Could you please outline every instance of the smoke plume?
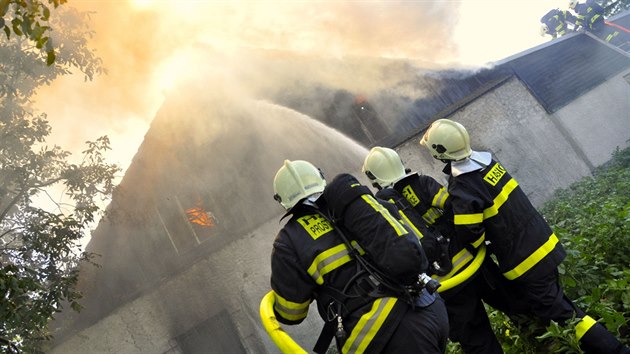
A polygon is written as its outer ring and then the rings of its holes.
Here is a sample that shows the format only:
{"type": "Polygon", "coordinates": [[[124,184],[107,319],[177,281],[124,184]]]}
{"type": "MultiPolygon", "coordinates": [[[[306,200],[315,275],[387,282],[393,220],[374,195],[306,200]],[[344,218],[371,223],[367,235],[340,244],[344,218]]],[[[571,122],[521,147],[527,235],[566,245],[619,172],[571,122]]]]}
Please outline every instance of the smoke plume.
{"type": "MultiPolygon", "coordinates": [[[[258,96],[265,92],[281,89],[292,82],[317,81],[350,90],[369,93],[408,74],[407,61],[429,68],[456,56],[455,47],[450,38],[450,30],[455,24],[458,4],[451,2],[328,1],[306,2],[262,1],[137,1],[77,1],[64,5],[91,12],[90,27],[96,32],[90,44],[102,59],[108,74],[96,77],[92,82],[85,83],[80,75],[65,77],[40,91],[37,101],[38,107],[49,115],[53,128],[53,141],[65,147],[80,146],[83,142],[105,134],[109,135],[115,152],[114,161],[126,167],[169,90],[175,89],[177,81],[182,78],[211,73],[214,79],[208,83],[208,90],[219,90],[226,85],[237,85],[248,95],[258,96]],[[384,71],[381,65],[384,61],[401,63],[384,71]],[[199,47],[205,48],[200,56],[199,47]]],[[[202,96],[205,92],[191,92],[202,96]]]]}

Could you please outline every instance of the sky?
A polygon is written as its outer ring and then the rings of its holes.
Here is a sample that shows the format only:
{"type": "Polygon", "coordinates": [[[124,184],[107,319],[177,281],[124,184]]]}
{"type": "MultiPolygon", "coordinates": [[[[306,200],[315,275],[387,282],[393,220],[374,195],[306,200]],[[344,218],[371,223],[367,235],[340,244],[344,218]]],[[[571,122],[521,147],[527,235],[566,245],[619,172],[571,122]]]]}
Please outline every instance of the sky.
{"type": "MultiPolygon", "coordinates": [[[[204,71],[214,71],[223,79],[207,89],[214,89],[230,82],[232,73],[239,66],[254,65],[251,70],[268,70],[269,66],[259,68],[242,57],[242,48],[282,53],[287,52],[315,58],[330,58],[371,57],[409,60],[429,69],[484,66],[551,40],[539,34],[539,18],[552,8],[567,8],[568,1],[544,0],[478,0],[446,1],[430,0],[342,1],[224,0],[73,0],[64,5],[91,12],[90,28],[95,31],[89,45],[102,60],[108,73],[85,83],[81,74],[62,77],[40,90],[35,100],[36,108],[46,113],[53,128],[49,141],[79,155],[85,141],[107,134],[113,146],[109,160],[127,169],[155,115],[170,90],[176,89],[175,80],[204,71]],[[211,47],[217,55],[214,59],[195,57],[195,48],[200,45],[211,47]]],[[[336,84],[371,86],[370,75],[347,75],[336,73],[336,84]]],[[[276,67],[278,72],[289,68],[276,67]]]]}

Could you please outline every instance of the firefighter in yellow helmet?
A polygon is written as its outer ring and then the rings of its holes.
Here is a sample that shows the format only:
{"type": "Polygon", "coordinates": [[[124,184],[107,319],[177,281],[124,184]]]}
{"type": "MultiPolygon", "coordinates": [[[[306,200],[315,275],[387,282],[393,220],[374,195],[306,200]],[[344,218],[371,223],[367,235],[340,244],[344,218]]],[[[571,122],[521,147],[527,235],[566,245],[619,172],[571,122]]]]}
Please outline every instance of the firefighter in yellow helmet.
{"type": "Polygon", "coordinates": [[[444,172],[449,176],[448,187],[453,212],[456,235],[460,240],[474,245],[487,242],[489,251],[496,256],[499,268],[505,278],[509,280],[512,288],[524,298],[519,300],[529,305],[523,314],[532,315],[546,322],[551,320],[562,323],[574,316],[582,319],[576,326],[576,335],[582,349],[587,353],[630,353],[629,349],[621,343],[603,326],[574,305],[564,294],[559,282],[558,266],[566,255],[561,243],[545,220],[531,203],[519,185],[502,164],[498,163],[489,152],[479,152],[471,149],[469,135],[465,127],[459,123],[448,119],[439,119],[432,123],[419,142],[433,157],[445,163],[444,172]]]}
{"type": "Polygon", "coordinates": [[[448,335],[448,319],[444,303],[437,293],[427,291],[422,273],[429,265],[416,236],[406,228],[392,215],[396,210],[393,206],[380,204],[367,187],[362,185],[350,174],[339,174],[328,185],[319,169],[309,162],[303,160],[285,161],[277,172],[273,181],[274,197],[287,212],[282,219],[289,218],[276,236],[273,246],[271,261],[271,286],[275,294],[274,309],[277,320],[288,325],[301,323],[307,315],[311,302],[316,301],[318,311],[325,324],[314,349],[315,353],[325,353],[334,337],[340,353],[444,353],[448,335]]]}
{"type": "Polygon", "coordinates": [[[592,0],[586,0],[584,3],[574,0],[569,1],[569,8],[576,13],[576,20],[575,24],[584,28],[585,30],[595,32],[599,30],[605,26],[604,9],[596,2],[592,0]]]}
{"type": "Polygon", "coordinates": [[[593,0],[587,0],[582,3],[576,0],[571,0],[568,7],[576,13],[576,25],[592,33],[602,40],[613,45],[618,46],[630,41],[630,35],[623,31],[620,31],[606,23],[605,16],[605,11],[603,7],[593,0]]]}
{"type": "Polygon", "coordinates": [[[541,26],[541,30],[540,32],[541,36],[550,35],[554,39],[565,35],[573,30],[577,19],[568,10],[552,9],[540,18],[541,26]]]}
{"type": "Polygon", "coordinates": [[[434,269],[434,277],[441,281],[460,279],[454,287],[440,293],[446,303],[450,326],[449,337],[451,341],[459,343],[465,354],[477,353],[481,354],[504,353],[492,329],[482,300],[495,308],[508,313],[512,311],[506,295],[506,290],[501,285],[505,282],[493,261],[489,257],[484,259],[481,267],[476,269],[474,259],[484,254],[478,254],[476,248],[459,241],[454,232],[453,215],[447,190],[432,177],[418,173],[410,173],[395,150],[378,146],[371,149],[364,161],[362,169],[378,190],[377,197],[394,203],[398,208],[403,220],[414,226],[422,237],[421,241],[431,265],[437,263],[439,269],[434,269]],[[440,247],[442,238],[449,240],[445,251],[440,247]],[[438,272],[442,268],[447,272],[438,272]]]}

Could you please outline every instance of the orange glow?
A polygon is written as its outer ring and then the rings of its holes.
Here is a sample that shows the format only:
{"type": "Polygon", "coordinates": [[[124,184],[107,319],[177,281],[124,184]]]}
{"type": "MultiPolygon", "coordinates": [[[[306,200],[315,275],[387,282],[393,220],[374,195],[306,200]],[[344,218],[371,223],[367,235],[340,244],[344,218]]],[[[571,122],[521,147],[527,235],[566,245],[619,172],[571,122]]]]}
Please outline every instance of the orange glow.
{"type": "Polygon", "coordinates": [[[215,226],[214,218],[211,213],[206,211],[203,207],[200,199],[198,199],[196,207],[190,208],[185,211],[189,222],[199,225],[203,227],[211,227],[215,226]]]}

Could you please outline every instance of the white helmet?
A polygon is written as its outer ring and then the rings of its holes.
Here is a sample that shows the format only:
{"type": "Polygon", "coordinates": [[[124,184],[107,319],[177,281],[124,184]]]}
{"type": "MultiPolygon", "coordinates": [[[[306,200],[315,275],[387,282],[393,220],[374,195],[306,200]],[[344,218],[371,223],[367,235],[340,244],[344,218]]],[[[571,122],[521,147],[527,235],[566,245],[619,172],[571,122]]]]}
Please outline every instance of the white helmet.
{"type": "Polygon", "coordinates": [[[472,152],[470,145],[470,141],[468,133],[464,126],[454,121],[447,119],[440,119],[433,122],[420,140],[420,144],[426,147],[434,158],[441,160],[461,160],[470,156],[472,152]]]}
{"type": "Polygon", "coordinates": [[[309,162],[301,160],[290,161],[285,159],[283,166],[277,172],[274,178],[273,184],[274,190],[274,199],[280,203],[286,210],[290,209],[300,201],[314,194],[323,192],[326,184],[323,174],[319,169],[309,162]]]}
{"type": "Polygon", "coordinates": [[[540,35],[543,36],[544,36],[549,33],[549,29],[547,25],[546,24],[542,24],[540,28],[540,35]]]}
{"type": "Polygon", "coordinates": [[[568,7],[571,9],[575,9],[576,6],[578,2],[577,0],[570,0],[569,3],[568,7]]]}
{"type": "Polygon", "coordinates": [[[377,146],[372,148],[366,157],[363,164],[362,171],[377,185],[376,187],[384,188],[391,185],[406,175],[405,168],[400,157],[396,151],[390,148],[380,147],[377,146]]]}

